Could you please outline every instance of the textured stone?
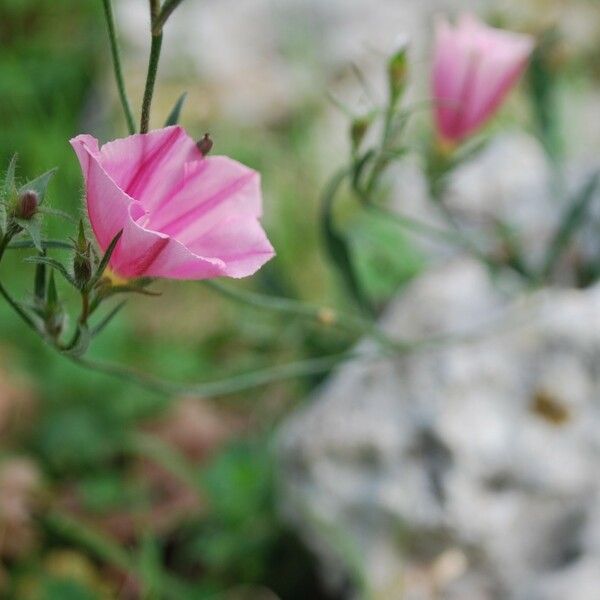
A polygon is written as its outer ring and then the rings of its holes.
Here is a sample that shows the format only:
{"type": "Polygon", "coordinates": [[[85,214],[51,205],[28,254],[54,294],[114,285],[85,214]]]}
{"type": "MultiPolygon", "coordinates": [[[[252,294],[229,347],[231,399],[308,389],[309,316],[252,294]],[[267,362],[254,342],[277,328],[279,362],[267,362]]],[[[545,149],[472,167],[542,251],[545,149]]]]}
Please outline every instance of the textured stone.
{"type": "Polygon", "coordinates": [[[443,590],[442,598],[525,599],[552,600],[565,597],[592,600],[600,587],[600,459],[600,285],[583,291],[556,289],[511,301],[490,278],[482,266],[467,259],[458,259],[423,276],[390,307],[382,325],[391,336],[410,338],[447,334],[457,340],[391,360],[346,365],[327,383],[308,406],[289,419],[280,434],[285,512],[302,530],[308,543],[321,553],[328,573],[342,573],[349,556],[358,556],[368,588],[384,597],[397,598],[402,585],[407,598],[435,598],[433,589],[443,590]],[[464,341],[465,332],[478,332],[464,341]]]}

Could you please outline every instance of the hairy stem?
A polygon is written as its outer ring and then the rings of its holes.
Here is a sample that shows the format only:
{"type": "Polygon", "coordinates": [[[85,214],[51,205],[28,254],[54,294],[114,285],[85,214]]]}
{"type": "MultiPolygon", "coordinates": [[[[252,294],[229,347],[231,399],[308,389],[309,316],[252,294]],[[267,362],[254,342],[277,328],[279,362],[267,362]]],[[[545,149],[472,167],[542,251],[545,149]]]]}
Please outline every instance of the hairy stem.
{"type": "Polygon", "coordinates": [[[107,24],[114,72],[120,99],[127,125],[129,133],[132,134],[136,131],[134,118],[128,98],[123,75],[114,19],[111,0],[102,0],[103,4],[105,17],[107,24]]]}

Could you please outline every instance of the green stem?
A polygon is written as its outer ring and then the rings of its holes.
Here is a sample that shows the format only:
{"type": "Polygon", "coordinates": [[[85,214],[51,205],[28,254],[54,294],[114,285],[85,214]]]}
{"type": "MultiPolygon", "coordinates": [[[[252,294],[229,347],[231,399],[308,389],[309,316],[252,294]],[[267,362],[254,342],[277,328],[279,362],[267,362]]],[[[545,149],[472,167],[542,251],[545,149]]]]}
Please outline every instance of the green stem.
{"type": "Polygon", "coordinates": [[[157,31],[161,31],[164,25],[174,10],[181,4],[182,0],[165,0],[164,4],[157,18],[156,22],[155,27],[157,31]]]}
{"type": "Polygon", "coordinates": [[[359,354],[352,352],[345,352],[338,354],[295,362],[241,374],[215,381],[196,384],[185,384],[164,380],[145,373],[112,363],[94,361],[85,358],[68,356],[75,363],[85,368],[119,378],[126,381],[133,382],[150,391],[165,394],[171,394],[184,393],[205,396],[217,396],[228,395],[280,381],[325,373],[339,363],[352,358],[358,358],[359,354]]]}
{"type": "Polygon", "coordinates": [[[162,32],[157,34],[153,33],[151,39],[151,45],[147,76],[143,100],[140,130],[141,133],[147,133],[149,129],[151,107],[159,61],[162,43],[162,32]]]}
{"type": "Polygon", "coordinates": [[[38,328],[35,323],[31,318],[21,307],[4,286],[0,282],[0,294],[7,302],[11,307],[28,326],[37,333],[40,333],[38,328]]]}
{"type": "Polygon", "coordinates": [[[3,235],[0,239],[0,260],[1,260],[3,256],[5,251],[8,247],[12,236],[11,236],[8,231],[7,233],[3,235]]]}
{"type": "MultiPolygon", "coordinates": [[[[68,242],[64,242],[56,240],[42,240],[41,245],[43,249],[56,249],[73,250],[73,244],[68,242]]],[[[20,240],[9,244],[6,249],[10,250],[29,249],[35,249],[36,247],[34,243],[30,240],[20,240]]]]}
{"type": "Polygon", "coordinates": [[[233,287],[214,280],[208,280],[203,282],[205,286],[210,288],[233,301],[260,309],[270,310],[284,314],[305,318],[324,325],[337,326],[351,332],[367,335],[373,338],[383,346],[389,349],[400,350],[406,348],[406,343],[394,340],[385,335],[373,322],[360,316],[346,313],[327,307],[314,305],[291,299],[266,295],[248,291],[233,287]]]}
{"type": "Polygon", "coordinates": [[[129,133],[132,134],[136,131],[134,118],[128,98],[123,75],[114,19],[111,0],[102,0],[108,31],[114,71],[119,95],[127,124],[129,133]]]}

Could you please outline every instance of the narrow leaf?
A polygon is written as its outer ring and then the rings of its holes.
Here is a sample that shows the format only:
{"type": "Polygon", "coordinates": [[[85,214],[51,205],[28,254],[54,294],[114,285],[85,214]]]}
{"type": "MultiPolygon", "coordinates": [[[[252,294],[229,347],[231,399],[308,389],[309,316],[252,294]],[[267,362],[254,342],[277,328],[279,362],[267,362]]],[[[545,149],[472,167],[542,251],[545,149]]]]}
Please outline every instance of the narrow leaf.
{"type": "Polygon", "coordinates": [[[91,288],[99,281],[107,267],[117,244],[121,237],[124,230],[120,230],[110,243],[101,260],[99,264],[96,272],[92,278],[89,283],[89,287],[91,288]]]}
{"type": "Polygon", "coordinates": [[[342,170],[332,179],[323,196],[321,204],[321,225],[327,252],[332,262],[340,274],[348,290],[361,308],[368,312],[372,312],[369,302],[363,292],[354,269],[349,247],[345,238],[337,232],[334,222],[333,211],[333,204],[340,185],[348,174],[347,170],[342,170]]]}
{"type": "Polygon", "coordinates": [[[558,228],[547,250],[543,271],[543,276],[546,277],[551,274],[552,270],[560,259],[563,252],[579,229],[586,221],[587,212],[591,202],[597,190],[600,179],[600,172],[595,172],[583,186],[573,199],[562,217],[558,228]]]}
{"type": "Polygon", "coordinates": [[[187,96],[187,92],[183,92],[175,104],[165,123],[165,127],[173,125],[176,125],[179,121],[183,105],[185,101],[187,96]]]}
{"type": "Polygon", "coordinates": [[[127,303],[127,300],[123,300],[112,309],[91,331],[91,336],[94,337],[101,333],[117,315],[127,303]]]}

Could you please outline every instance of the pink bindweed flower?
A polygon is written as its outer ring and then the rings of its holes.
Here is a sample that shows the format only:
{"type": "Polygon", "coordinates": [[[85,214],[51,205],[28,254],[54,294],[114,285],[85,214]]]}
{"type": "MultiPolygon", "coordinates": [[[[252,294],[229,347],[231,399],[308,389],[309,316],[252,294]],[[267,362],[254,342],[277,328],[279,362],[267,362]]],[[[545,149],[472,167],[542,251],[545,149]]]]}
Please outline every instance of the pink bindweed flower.
{"type": "Polygon", "coordinates": [[[158,277],[177,279],[203,279],[225,276],[238,278],[253,274],[275,254],[259,222],[262,202],[259,173],[225,156],[205,157],[182,127],[173,126],[143,134],[137,134],[107,143],[100,148],[96,139],[89,135],[80,135],[70,141],[80,162],[85,181],[87,209],[92,228],[101,250],[105,250],[120,230],[124,233],[113,251],[109,266],[113,273],[123,278],[158,277]]]}
{"type": "Polygon", "coordinates": [[[531,36],[509,32],[487,26],[471,15],[463,15],[454,28],[445,20],[438,21],[433,70],[433,93],[436,104],[436,121],[439,134],[444,140],[456,143],[469,135],[490,119],[524,71],[535,43],[531,36]]]}

